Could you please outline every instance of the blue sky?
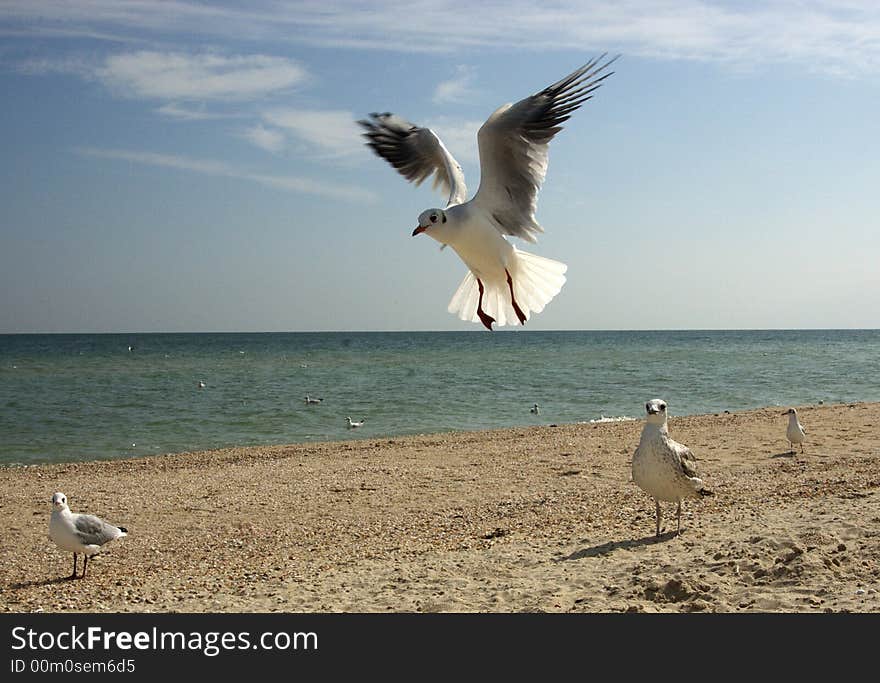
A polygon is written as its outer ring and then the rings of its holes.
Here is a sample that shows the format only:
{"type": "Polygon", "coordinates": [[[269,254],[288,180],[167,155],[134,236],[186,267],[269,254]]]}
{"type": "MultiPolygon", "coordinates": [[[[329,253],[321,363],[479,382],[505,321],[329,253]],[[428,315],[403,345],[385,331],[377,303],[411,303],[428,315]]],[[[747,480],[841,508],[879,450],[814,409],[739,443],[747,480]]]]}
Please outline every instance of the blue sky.
{"type": "Polygon", "coordinates": [[[880,5],[872,1],[712,2],[704,0],[625,0],[621,2],[489,2],[469,9],[461,2],[231,2],[83,0],[2,0],[0,9],[0,333],[84,331],[482,330],[445,312],[466,269],[457,256],[426,237],[411,238],[420,211],[446,202],[431,186],[413,187],[363,145],[355,121],[374,111],[390,111],[436,130],[462,164],[471,194],[480,185],[475,131],[497,106],[529,96],[602,52],[621,53],[613,74],[550,145],[550,165],[536,216],[547,232],[527,250],[568,263],[567,285],[525,329],[619,329],[880,327],[880,5]]]}

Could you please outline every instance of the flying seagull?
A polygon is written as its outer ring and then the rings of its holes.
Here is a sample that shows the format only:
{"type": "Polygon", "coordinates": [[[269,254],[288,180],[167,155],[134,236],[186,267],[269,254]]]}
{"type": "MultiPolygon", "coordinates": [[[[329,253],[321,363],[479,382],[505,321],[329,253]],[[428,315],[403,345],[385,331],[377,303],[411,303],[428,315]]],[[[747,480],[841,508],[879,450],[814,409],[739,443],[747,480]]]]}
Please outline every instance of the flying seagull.
{"type": "Polygon", "coordinates": [[[683,498],[713,495],[704,485],[702,480],[697,476],[696,460],[690,449],[670,438],[668,434],[666,401],[654,398],[646,403],[647,416],[640,440],[632,461],[632,477],[636,484],[655,499],[656,515],[656,535],[660,537],[661,513],[660,501],[677,502],[677,534],[681,530],[680,526],[682,503],[683,498]]]}
{"type": "Polygon", "coordinates": [[[66,495],[57,491],[52,498],[53,508],[49,524],[49,537],[59,548],[72,552],[74,557],[74,564],[71,579],[77,578],[77,554],[82,553],[84,557],[83,572],[79,578],[85,578],[89,557],[98,553],[104,544],[127,535],[127,529],[109,524],[96,516],[71,512],[67,504],[66,495]]]}
{"type": "Polygon", "coordinates": [[[786,432],[786,437],[790,444],[790,452],[794,454],[794,444],[800,444],[802,453],[804,452],[803,445],[806,435],[806,431],[800,423],[797,415],[797,411],[793,408],[789,408],[783,415],[789,415],[789,421],[786,432]]]}
{"type": "Polygon", "coordinates": [[[469,270],[448,305],[448,311],[465,321],[480,322],[491,331],[492,325],[525,324],[531,313],[540,313],[565,284],[566,264],[517,249],[505,236],[514,236],[534,244],[543,228],[535,219],[538,192],[544,180],[548,164],[548,144],[567,120],[613,72],[605,71],[618,57],[603,62],[603,54],[550,86],[514,104],[502,105],[488,118],[477,133],[482,177],[478,191],[468,202],[463,170],[434,132],[388,112],[370,114],[370,120],[358,121],[365,131],[366,144],[416,186],[434,174],[434,185],[449,193],[446,209],[428,209],[420,214],[413,236],[423,233],[453,248],[469,270]]]}

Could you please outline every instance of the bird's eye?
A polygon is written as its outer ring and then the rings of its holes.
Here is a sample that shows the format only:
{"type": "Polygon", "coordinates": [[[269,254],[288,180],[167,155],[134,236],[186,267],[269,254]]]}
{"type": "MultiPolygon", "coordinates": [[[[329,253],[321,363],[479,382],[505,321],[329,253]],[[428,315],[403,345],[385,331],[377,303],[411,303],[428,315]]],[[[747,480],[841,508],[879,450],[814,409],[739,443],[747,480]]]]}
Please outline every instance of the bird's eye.
{"type": "Polygon", "coordinates": [[[437,215],[432,215],[431,214],[430,219],[432,223],[436,223],[437,219],[437,215]]]}

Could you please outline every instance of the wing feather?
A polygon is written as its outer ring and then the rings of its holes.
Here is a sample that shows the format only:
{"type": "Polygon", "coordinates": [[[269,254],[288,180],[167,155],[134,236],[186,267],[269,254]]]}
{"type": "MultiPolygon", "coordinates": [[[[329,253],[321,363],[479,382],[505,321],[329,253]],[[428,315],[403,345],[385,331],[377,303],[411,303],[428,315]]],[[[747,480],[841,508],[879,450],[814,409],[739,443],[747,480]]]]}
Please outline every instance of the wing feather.
{"type": "Polygon", "coordinates": [[[460,165],[445,147],[437,135],[429,128],[417,126],[391,113],[372,113],[369,120],[357,121],[365,130],[366,143],[379,156],[386,160],[409,181],[418,185],[434,174],[433,188],[441,187],[448,195],[447,207],[463,203],[467,194],[464,176],[460,165]]]}
{"type": "Polygon", "coordinates": [[[90,515],[79,514],[74,521],[77,535],[80,541],[85,545],[102,545],[118,537],[120,530],[97,517],[90,515]]]}
{"type": "Polygon", "coordinates": [[[545,178],[548,162],[548,144],[562,128],[562,124],[582,105],[612,72],[603,73],[618,57],[599,64],[605,58],[603,54],[545,89],[512,105],[504,105],[494,112],[479,130],[478,139],[481,168],[481,184],[472,202],[493,218],[496,227],[501,233],[534,242],[543,229],[535,219],[537,196],[545,178]]]}

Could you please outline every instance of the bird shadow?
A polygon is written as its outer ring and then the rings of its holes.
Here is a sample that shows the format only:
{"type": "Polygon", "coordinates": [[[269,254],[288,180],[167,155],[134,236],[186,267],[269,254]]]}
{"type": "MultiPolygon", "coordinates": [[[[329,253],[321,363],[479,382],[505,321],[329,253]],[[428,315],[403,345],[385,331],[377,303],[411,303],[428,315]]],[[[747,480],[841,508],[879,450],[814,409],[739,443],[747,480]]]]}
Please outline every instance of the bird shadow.
{"type": "Polygon", "coordinates": [[[632,539],[621,541],[612,541],[576,551],[568,556],[557,559],[556,561],[564,561],[577,560],[590,557],[596,557],[608,554],[621,549],[628,550],[667,541],[677,536],[677,532],[673,531],[667,531],[658,536],[652,535],[643,537],[638,539],[632,539]]]}
{"type": "Polygon", "coordinates": [[[797,453],[790,451],[784,451],[786,452],[781,452],[773,455],[772,458],[792,458],[796,457],[797,453]]]}
{"type": "Polygon", "coordinates": [[[39,580],[35,580],[15,583],[11,584],[8,588],[15,590],[20,590],[29,588],[46,586],[51,585],[65,583],[72,580],[70,576],[63,576],[61,577],[57,577],[39,580]]]}

